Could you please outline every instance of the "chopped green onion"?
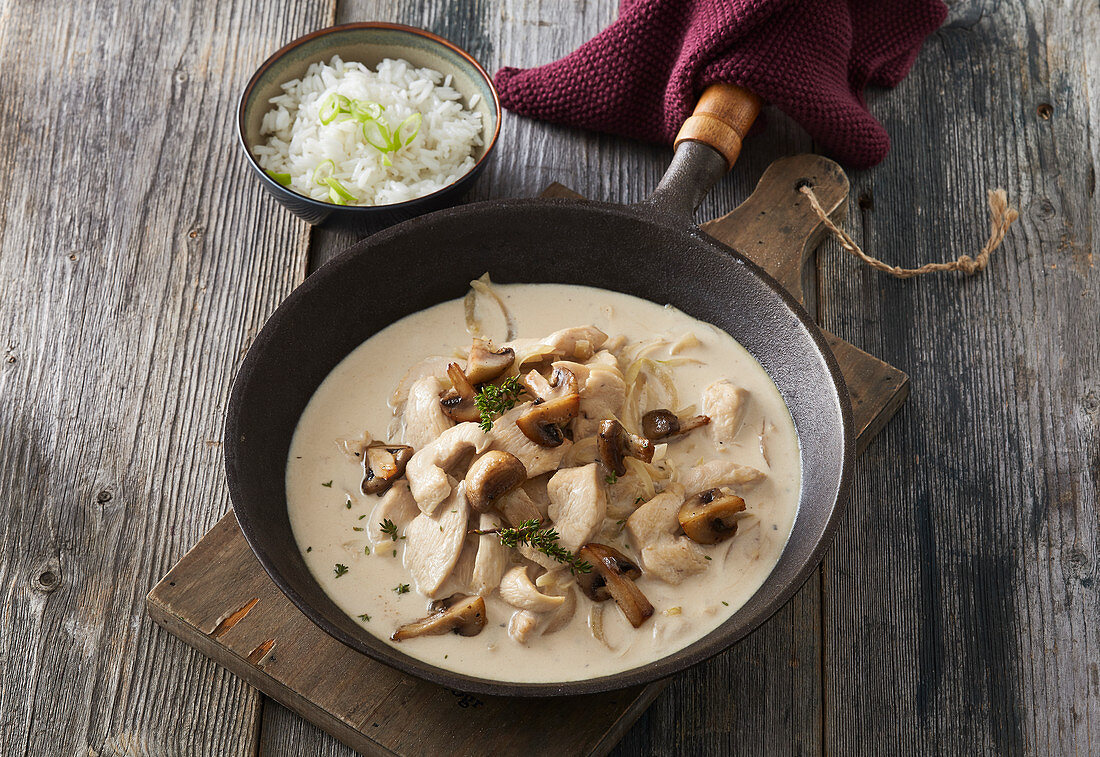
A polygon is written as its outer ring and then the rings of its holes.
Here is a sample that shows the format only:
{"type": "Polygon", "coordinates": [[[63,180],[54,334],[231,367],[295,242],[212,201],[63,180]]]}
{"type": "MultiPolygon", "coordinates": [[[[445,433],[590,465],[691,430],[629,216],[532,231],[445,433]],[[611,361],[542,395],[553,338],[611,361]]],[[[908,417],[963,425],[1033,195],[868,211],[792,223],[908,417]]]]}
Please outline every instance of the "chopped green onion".
{"type": "Polygon", "coordinates": [[[330,177],[335,171],[335,164],[332,159],[328,159],[318,165],[313,175],[313,182],[316,184],[321,185],[325,183],[325,178],[330,177]]]}
{"type": "Polygon", "coordinates": [[[411,122],[415,123],[412,133],[407,137],[401,145],[406,146],[410,144],[417,136],[422,122],[422,113],[416,112],[401,122],[395,131],[396,141],[400,143],[400,134],[405,125],[411,122]]]}
{"type": "Polygon", "coordinates": [[[380,120],[371,120],[363,123],[362,128],[364,140],[373,147],[384,153],[388,152],[392,149],[391,134],[389,129],[385,122],[380,120]],[[373,140],[369,131],[370,126],[376,127],[381,144],[378,143],[373,140]]]}
{"type": "Polygon", "coordinates": [[[291,182],[291,173],[277,173],[267,170],[266,172],[269,176],[271,178],[282,186],[289,186],[291,182]]]}
{"type": "Polygon", "coordinates": [[[322,124],[326,125],[332,122],[339,114],[348,110],[350,103],[349,99],[343,95],[333,94],[329,94],[322,103],[319,112],[319,117],[322,124]]]}
{"type": "Polygon", "coordinates": [[[350,114],[357,120],[364,122],[371,120],[376,120],[380,118],[383,110],[382,106],[376,102],[364,100],[352,100],[350,106],[350,114]]]}
{"type": "Polygon", "coordinates": [[[336,204],[345,205],[349,202],[358,202],[357,198],[346,190],[338,180],[331,176],[323,181],[330,189],[330,199],[336,204]]]}

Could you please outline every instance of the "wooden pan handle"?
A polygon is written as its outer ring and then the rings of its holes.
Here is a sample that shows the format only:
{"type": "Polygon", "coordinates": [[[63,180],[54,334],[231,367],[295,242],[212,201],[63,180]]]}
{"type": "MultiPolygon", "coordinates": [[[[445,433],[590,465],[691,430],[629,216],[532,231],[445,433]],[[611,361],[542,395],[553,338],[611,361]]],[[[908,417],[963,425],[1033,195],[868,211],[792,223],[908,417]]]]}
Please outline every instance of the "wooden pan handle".
{"type": "Polygon", "coordinates": [[[740,154],[742,141],[761,110],[761,100],[753,93],[739,86],[723,83],[717,83],[706,87],[691,116],[684,122],[675,139],[675,145],[688,140],[701,142],[722,153],[731,169],[740,154]]]}

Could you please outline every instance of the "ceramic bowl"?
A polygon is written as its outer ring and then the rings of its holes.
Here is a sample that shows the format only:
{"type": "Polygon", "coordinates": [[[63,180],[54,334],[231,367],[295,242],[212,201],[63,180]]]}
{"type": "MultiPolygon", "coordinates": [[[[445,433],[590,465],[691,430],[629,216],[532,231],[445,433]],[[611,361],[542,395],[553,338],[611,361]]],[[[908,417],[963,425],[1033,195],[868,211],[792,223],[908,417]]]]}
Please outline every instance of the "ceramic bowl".
{"type": "Polygon", "coordinates": [[[288,209],[311,224],[348,226],[365,232],[374,231],[421,214],[455,205],[469,190],[484,167],[496,143],[500,128],[501,108],[497,92],[489,75],[472,56],[452,43],[428,31],[402,25],[380,22],[362,22],[330,27],[300,37],[271,55],[250,79],[239,101],[237,126],[239,140],[254,174],[266,191],[288,209]],[[467,103],[474,94],[481,96],[474,109],[482,115],[483,145],[475,150],[475,166],[456,181],[429,195],[395,204],[372,206],[341,206],[313,199],[281,185],[265,173],[252,153],[252,146],[264,143],[260,133],[263,116],[269,109],[269,100],[281,93],[281,84],[304,75],[310,64],[330,60],[334,55],[374,68],[383,58],[403,58],[418,67],[427,67],[452,76],[452,85],[467,103]]]}

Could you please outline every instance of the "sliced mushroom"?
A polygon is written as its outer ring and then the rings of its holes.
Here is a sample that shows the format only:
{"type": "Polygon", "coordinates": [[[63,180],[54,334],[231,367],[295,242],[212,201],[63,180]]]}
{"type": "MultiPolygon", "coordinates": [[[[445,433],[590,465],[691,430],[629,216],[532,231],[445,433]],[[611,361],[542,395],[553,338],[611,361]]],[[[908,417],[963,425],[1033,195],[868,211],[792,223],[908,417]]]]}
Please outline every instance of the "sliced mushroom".
{"type": "Polygon", "coordinates": [[[600,543],[588,543],[578,553],[577,557],[592,564],[592,572],[578,575],[578,582],[586,595],[595,601],[601,601],[612,597],[629,622],[636,628],[653,615],[654,608],[632,579],[641,576],[640,568],[616,550],[600,543]]]}
{"type": "Polygon", "coordinates": [[[475,401],[476,391],[473,385],[464,372],[456,363],[450,363],[447,369],[447,373],[452,383],[453,388],[444,393],[439,401],[444,415],[457,422],[476,422],[480,420],[480,414],[475,401]]]}
{"type": "Polygon", "coordinates": [[[565,366],[555,365],[548,379],[542,376],[538,371],[532,370],[522,377],[520,381],[528,391],[532,395],[541,403],[579,393],[579,382],[575,373],[565,366]]]}
{"type": "Polygon", "coordinates": [[[380,494],[388,490],[393,483],[404,474],[406,466],[413,453],[413,448],[406,445],[393,445],[379,442],[370,444],[363,455],[364,477],[360,488],[364,494],[380,494]]]}
{"type": "Polygon", "coordinates": [[[560,607],[565,601],[565,597],[543,594],[529,578],[526,566],[520,565],[509,570],[502,578],[498,589],[503,600],[514,607],[539,613],[552,611],[560,607]]]}
{"type": "Polygon", "coordinates": [[[600,422],[598,437],[598,450],[603,464],[617,475],[625,475],[626,469],[623,457],[630,456],[647,463],[653,460],[654,446],[650,439],[637,436],[627,431],[617,420],[607,419],[600,422]]]}
{"type": "Polygon", "coordinates": [[[535,404],[525,413],[516,420],[516,425],[528,439],[542,447],[558,447],[566,440],[561,426],[576,417],[579,411],[580,395],[573,393],[545,402],[535,404]]]}
{"type": "Polygon", "coordinates": [[[586,573],[577,573],[576,580],[583,593],[591,600],[601,602],[611,598],[606,583],[605,571],[597,570],[597,564],[633,580],[640,577],[642,573],[639,566],[620,552],[610,546],[597,543],[587,543],[578,553],[579,559],[588,549],[586,560],[595,567],[593,571],[586,573]]]}
{"type": "Polygon", "coordinates": [[[739,521],[748,515],[744,513],[747,505],[742,497],[731,494],[725,494],[718,488],[703,491],[687,499],[679,509],[678,520],[686,535],[694,541],[701,544],[715,544],[736,535],[739,521]]]}
{"type": "Polygon", "coordinates": [[[467,500],[471,507],[479,512],[485,512],[493,508],[500,499],[523,484],[527,477],[527,471],[522,462],[513,454],[497,450],[491,450],[483,455],[470,466],[465,478],[467,500]]]}
{"type": "Polygon", "coordinates": [[[690,431],[710,423],[710,418],[705,415],[697,415],[684,420],[679,419],[672,411],[663,408],[647,412],[642,419],[643,435],[652,441],[685,434],[690,431]]]}
{"type": "Polygon", "coordinates": [[[485,602],[482,597],[456,593],[444,599],[436,600],[429,604],[429,613],[426,617],[400,627],[390,636],[393,641],[400,641],[427,635],[440,635],[450,632],[466,637],[478,635],[487,623],[485,602]]]}
{"type": "Polygon", "coordinates": [[[490,381],[498,377],[514,364],[515,352],[511,347],[505,347],[498,351],[493,351],[489,342],[475,337],[470,350],[465,375],[469,383],[475,385],[490,381]]]}

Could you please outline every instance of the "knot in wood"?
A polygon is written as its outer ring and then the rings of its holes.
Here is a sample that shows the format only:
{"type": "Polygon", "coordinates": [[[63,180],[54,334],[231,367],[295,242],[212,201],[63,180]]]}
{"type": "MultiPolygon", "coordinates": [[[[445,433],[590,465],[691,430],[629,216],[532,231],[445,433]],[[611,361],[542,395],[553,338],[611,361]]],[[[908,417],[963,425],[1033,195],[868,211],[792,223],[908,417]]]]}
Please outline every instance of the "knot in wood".
{"type": "Polygon", "coordinates": [[[59,563],[55,560],[49,560],[37,567],[30,580],[30,586],[36,592],[42,594],[51,594],[61,587],[62,581],[62,576],[59,563]]]}

